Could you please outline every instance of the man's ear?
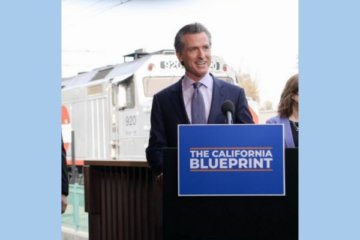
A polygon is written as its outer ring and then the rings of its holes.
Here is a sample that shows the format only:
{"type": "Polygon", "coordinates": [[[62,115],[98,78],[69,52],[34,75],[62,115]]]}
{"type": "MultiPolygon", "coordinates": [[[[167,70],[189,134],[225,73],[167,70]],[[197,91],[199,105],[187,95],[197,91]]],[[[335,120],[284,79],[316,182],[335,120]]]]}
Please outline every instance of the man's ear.
{"type": "Polygon", "coordinates": [[[179,61],[182,62],[183,60],[181,54],[182,53],[176,52],[176,55],[179,61]]]}
{"type": "Polygon", "coordinates": [[[181,55],[181,53],[177,52],[176,51],[176,55],[180,63],[183,65],[183,59],[181,55]]]}

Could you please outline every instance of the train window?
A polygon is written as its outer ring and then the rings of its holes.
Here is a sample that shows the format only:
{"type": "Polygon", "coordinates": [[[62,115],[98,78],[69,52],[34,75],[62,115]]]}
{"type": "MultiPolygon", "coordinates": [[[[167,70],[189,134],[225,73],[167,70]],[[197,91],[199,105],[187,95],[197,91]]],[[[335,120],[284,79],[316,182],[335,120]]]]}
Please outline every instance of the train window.
{"type": "Polygon", "coordinates": [[[135,106],[134,87],[134,82],[133,84],[132,78],[128,78],[127,80],[120,82],[117,88],[117,105],[119,109],[132,108],[135,106]]]}
{"type": "Polygon", "coordinates": [[[90,80],[92,81],[102,79],[113,69],[113,67],[109,67],[111,68],[104,69],[97,72],[95,76],[90,80]]]}
{"type": "Polygon", "coordinates": [[[117,104],[119,109],[125,109],[127,107],[126,96],[126,89],[124,85],[120,84],[118,86],[117,98],[118,96],[117,100],[117,104]]]}
{"type": "Polygon", "coordinates": [[[143,79],[144,93],[146,97],[151,97],[158,92],[163,89],[179,80],[182,77],[180,76],[158,76],[156,77],[144,77],[143,79]]]}

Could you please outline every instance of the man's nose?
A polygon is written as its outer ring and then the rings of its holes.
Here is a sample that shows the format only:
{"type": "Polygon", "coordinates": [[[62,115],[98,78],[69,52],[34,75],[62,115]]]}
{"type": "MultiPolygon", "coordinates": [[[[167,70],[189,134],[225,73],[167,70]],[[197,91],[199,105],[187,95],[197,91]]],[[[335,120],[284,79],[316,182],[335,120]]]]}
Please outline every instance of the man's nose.
{"type": "Polygon", "coordinates": [[[201,49],[199,51],[198,57],[202,59],[205,58],[205,51],[201,49]]]}

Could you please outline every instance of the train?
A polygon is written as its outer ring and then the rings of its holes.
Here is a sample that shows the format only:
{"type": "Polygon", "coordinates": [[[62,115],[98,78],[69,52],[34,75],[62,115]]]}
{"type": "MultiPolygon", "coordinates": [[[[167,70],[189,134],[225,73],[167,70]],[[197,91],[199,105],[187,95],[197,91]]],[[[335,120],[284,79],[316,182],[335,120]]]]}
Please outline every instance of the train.
{"type": "MultiPolygon", "coordinates": [[[[141,48],[132,53],[125,55],[123,63],[96,68],[90,71],[80,73],[75,76],[62,79],[61,84],[62,112],[62,135],[68,155],[68,163],[74,163],[81,166],[84,160],[106,160],[145,161],[145,150],[148,144],[150,125],[150,115],[153,95],[162,89],[178,81],[185,71],[178,59],[174,50],[164,50],[148,53],[141,48]]],[[[212,62],[209,71],[216,77],[233,84],[239,84],[234,69],[230,66],[220,57],[212,55],[212,62]]],[[[249,101],[250,110],[256,120],[256,109],[251,108],[251,101],[249,101]]]]}

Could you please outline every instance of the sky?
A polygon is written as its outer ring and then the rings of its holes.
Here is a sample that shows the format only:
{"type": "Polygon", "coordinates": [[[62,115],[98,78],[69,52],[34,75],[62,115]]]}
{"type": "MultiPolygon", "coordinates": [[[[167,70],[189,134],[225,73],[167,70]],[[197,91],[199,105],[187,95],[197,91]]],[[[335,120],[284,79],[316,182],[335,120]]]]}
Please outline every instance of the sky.
{"type": "Polygon", "coordinates": [[[62,77],[75,76],[78,72],[89,71],[95,68],[123,62],[123,56],[137,49],[143,48],[150,52],[162,49],[173,49],[173,43],[176,32],[184,25],[194,22],[200,22],[208,28],[212,35],[212,54],[221,57],[238,72],[250,75],[257,85],[259,89],[261,105],[266,101],[271,101],[275,109],[285,83],[290,76],[298,72],[298,0],[163,0],[62,0],[62,77]]]}

